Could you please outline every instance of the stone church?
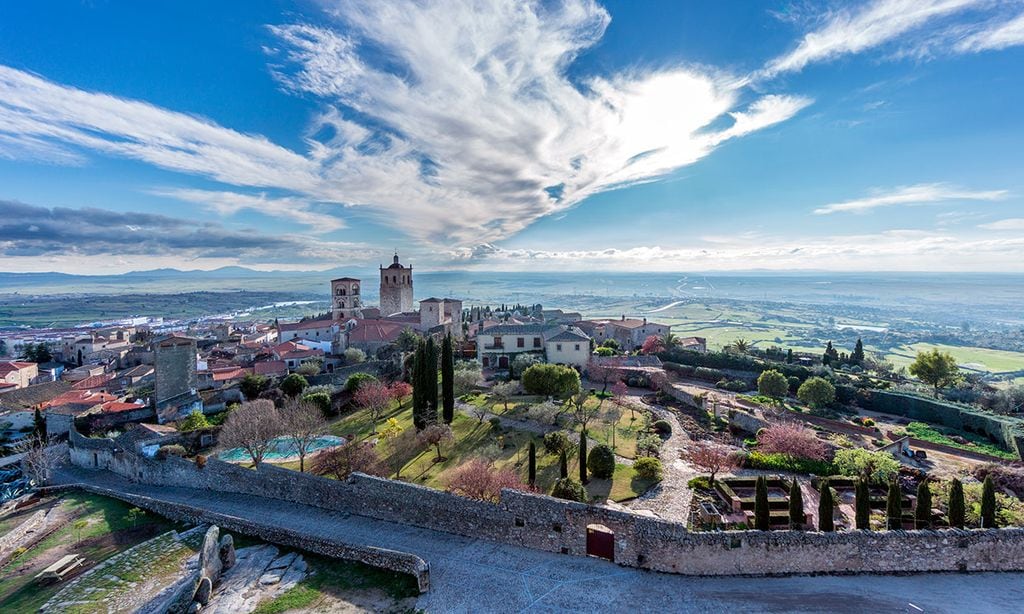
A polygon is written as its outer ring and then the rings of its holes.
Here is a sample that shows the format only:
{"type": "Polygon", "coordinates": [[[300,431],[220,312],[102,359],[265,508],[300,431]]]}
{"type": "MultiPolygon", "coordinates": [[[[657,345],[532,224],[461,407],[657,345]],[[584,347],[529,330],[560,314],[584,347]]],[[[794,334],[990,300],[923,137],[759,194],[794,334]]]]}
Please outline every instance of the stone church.
{"type": "Polygon", "coordinates": [[[393,263],[387,267],[380,266],[380,312],[383,317],[402,313],[409,313],[414,311],[412,267],[401,265],[397,251],[393,258],[393,263]]]}

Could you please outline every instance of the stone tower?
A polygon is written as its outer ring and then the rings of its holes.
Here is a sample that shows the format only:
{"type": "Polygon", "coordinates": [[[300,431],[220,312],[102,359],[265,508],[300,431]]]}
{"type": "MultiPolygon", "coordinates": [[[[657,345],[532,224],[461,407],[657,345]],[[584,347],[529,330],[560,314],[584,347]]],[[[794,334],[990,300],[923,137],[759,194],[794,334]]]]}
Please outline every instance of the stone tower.
{"type": "Polygon", "coordinates": [[[332,310],[332,320],[347,320],[361,317],[360,280],[348,277],[331,280],[332,310]]]}
{"type": "Polygon", "coordinates": [[[406,267],[402,265],[396,252],[393,259],[393,263],[386,268],[381,265],[380,270],[380,310],[382,316],[413,311],[413,290],[412,267],[406,267]]]}

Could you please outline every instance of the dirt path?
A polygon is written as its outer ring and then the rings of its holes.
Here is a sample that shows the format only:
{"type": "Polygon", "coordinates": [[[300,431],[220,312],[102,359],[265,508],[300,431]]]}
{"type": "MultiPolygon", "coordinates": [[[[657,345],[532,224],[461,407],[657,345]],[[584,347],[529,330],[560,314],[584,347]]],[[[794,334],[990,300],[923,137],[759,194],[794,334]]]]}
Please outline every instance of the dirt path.
{"type": "Polygon", "coordinates": [[[657,405],[645,405],[646,409],[652,412],[656,419],[665,420],[672,426],[672,434],[663,444],[660,454],[663,466],[663,481],[639,497],[624,505],[636,512],[649,511],[664,519],[688,524],[691,502],[693,494],[687,483],[699,473],[683,459],[691,441],[689,435],[685,432],[673,412],[657,405]]]}
{"type": "MultiPolygon", "coordinates": [[[[488,421],[496,417],[503,428],[526,431],[541,435],[560,429],[553,425],[540,423],[534,420],[526,419],[521,420],[504,416],[487,410],[482,421],[488,421]]],[[[456,409],[466,415],[479,421],[479,408],[474,406],[460,401],[456,401],[456,409]]]]}

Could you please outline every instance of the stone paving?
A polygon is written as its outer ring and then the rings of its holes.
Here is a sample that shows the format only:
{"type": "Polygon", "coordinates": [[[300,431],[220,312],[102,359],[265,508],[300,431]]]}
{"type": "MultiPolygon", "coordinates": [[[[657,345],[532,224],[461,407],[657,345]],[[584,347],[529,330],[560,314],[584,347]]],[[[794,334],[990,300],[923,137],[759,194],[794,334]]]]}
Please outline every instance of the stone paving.
{"type": "Polygon", "coordinates": [[[352,542],[415,553],[431,565],[431,590],[420,597],[416,607],[432,613],[525,612],[639,612],[716,611],[745,612],[900,612],[904,611],[959,612],[1017,611],[1024,597],[1024,574],[922,574],[902,577],[882,576],[755,578],[698,578],[654,573],[619,566],[603,560],[548,553],[355,516],[348,516],[305,505],[196,489],[154,487],[131,483],[111,473],[66,469],[59,478],[65,483],[83,482],[173,502],[183,503],[273,526],[283,526],[315,536],[342,535],[352,542]]]}
{"type": "Polygon", "coordinates": [[[656,419],[666,420],[672,426],[672,434],[663,444],[659,455],[663,465],[663,478],[661,482],[639,497],[624,505],[636,512],[647,511],[667,520],[688,524],[693,493],[688,484],[689,480],[698,475],[697,471],[683,459],[683,454],[691,440],[671,411],[654,405],[645,405],[645,409],[651,411],[656,419]]]}

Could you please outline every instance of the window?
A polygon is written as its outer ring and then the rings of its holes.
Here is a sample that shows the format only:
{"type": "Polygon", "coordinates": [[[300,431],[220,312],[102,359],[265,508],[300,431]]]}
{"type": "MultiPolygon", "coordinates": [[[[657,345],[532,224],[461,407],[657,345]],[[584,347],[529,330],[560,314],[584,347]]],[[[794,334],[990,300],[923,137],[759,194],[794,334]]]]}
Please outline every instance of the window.
{"type": "Polygon", "coordinates": [[[575,351],[580,351],[580,344],[575,344],[575,351]]]}
{"type": "Polygon", "coordinates": [[[540,348],[541,346],[541,338],[539,337],[534,337],[533,340],[533,347],[536,348],[540,348]]]}
{"type": "Polygon", "coordinates": [[[525,346],[525,339],[522,337],[518,337],[517,340],[517,347],[522,348],[526,347],[525,346]]]}
{"type": "Polygon", "coordinates": [[[556,344],[556,350],[557,352],[561,352],[562,350],[562,345],[560,344],[556,344]]]}

